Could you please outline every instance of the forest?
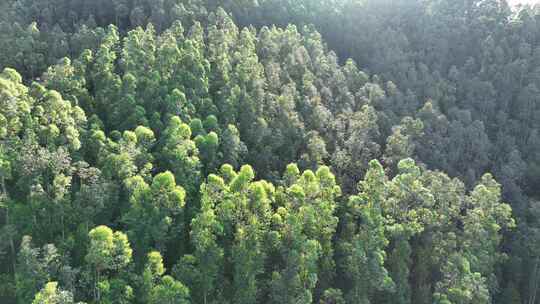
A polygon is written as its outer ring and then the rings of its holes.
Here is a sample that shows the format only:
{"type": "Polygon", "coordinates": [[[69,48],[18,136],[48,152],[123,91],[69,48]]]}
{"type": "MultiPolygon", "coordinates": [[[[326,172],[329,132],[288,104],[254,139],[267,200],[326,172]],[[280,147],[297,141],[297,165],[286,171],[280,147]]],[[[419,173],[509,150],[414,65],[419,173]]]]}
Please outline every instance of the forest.
{"type": "Polygon", "coordinates": [[[0,0],[0,304],[540,304],[540,5],[511,5],[505,0],[0,0]]]}

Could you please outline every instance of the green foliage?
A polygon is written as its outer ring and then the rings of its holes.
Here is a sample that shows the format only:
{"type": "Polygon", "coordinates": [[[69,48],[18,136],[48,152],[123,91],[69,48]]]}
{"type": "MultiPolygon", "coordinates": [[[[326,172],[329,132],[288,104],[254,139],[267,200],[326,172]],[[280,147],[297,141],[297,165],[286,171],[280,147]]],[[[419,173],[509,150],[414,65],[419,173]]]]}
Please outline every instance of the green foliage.
{"type": "Polygon", "coordinates": [[[58,282],[48,282],[39,293],[36,294],[32,304],[69,304],[74,303],[72,294],[66,291],[60,290],[57,288],[58,282]]]}
{"type": "Polygon", "coordinates": [[[511,11],[505,1],[366,0],[351,1],[262,0],[258,1],[116,0],[0,0],[0,150],[0,303],[199,303],[334,303],[536,303],[540,279],[540,232],[537,208],[540,154],[539,95],[538,10],[527,6],[511,11]]]}
{"type": "Polygon", "coordinates": [[[173,116],[169,121],[168,125],[163,132],[160,145],[160,153],[159,157],[163,167],[170,169],[175,175],[176,181],[186,189],[187,193],[192,195],[196,192],[200,182],[200,166],[199,151],[195,143],[191,138],[192,132],[189,126],[181,121],[179,117],[173,116]]]}
{"type": "Polygon", "coordinates": [[[346,298],[349,303],[370,303],[370,297],[377,291],[393,290],[394,285],[385,268],[386,248],[389,242],[385,234],[385,223],[382,214],[382,205],[387,196],[386,184],[386,177],[383,169],[379,162],[372,161],[363,181],[358,184],[361,192],[358,196],[351,196],[345,208],[345,214],[343,218],[343,230],[338,245],[338,251],[340,271],[344,275],[343,283],[346,288],[346,298]]]}
{"type": "Polygon", "coordinates": [[[175,281],[172,277],[168,276],[164,276],[161,283],[152,289],[149,303],[156,304],[160,303],[173,304],[189,304],[189,291],[181,282],[175,281]]]}
{"type": "Polygon", "coordinates": [[[132,251],[127,237],[124,233],[117,231],[115,232],[107,226],[98,226],[89,232],[90,243],[87,254],[85,257],[86,262],[92,267],[94,278],[93,277],[94,285],[93,296],[95,301],[102,301],[106,303],[127,303],[132,297],[132,289],[125,281],[120,278],[111,278],[109,281],[107,277],[102,277],[104,272],[120,273],[131,262],[132,256],[132,251]]]}
{"type": "Polygon", "coordinates": [[[126,266],[130,263],[132,255],[132,251],[126,235],[121,232],[114,232],[106,226],[99,226],[89,231],[90,246],[85,260],[94,267],[98,273],[105,270],[118,270],[126,266]]]}
{"type": "Polygon", "coordinates": [[[183,215],[186,193],[182,187],[176,185],[175,179],[172,173],[167,171],[159,174],[154,177],[151,185],[147,185],[143,179],[139,176],[135,176],[127,181],[131,194],[130,200],[131,204],[130,210],[126,212],[124,219],[131,239],[135,240],[136,255],[143,256],[152,248],[160,250],[164,250],[167,243],[176,233],[181,233],[184,225],[183,215]]]}
{"type": "Polygon", "coordinates": [[[439,291],[434,294],[435,303],[490,303],[488,287],[486,285],[485,278],[481,277],[480,273],[474,272],[476,273],[471,272],[470,266],[468,261],[458,256],[451,256],[445,266],[444,264],[446,277],[437,287],[439,291]]]}
{"type": "MultiPolygon", "coordinates": [[[[54,245],[45,245],[42,249],[33,247],[31,241],[31,237],[25,236],[22,240],[20,250],[17,257],[17,272],[15,276],[16,295],[19,303],[27,303],[31,301],[45,283],[52,279],[51,274],[54,273],[59,265],[59,255],[54,245]]],[[[49,285],[48,289],[44,290],[44,298],[56,296],[56,285],[49,285]],[[52,295],[46,295],[50,293],[52,295]]],[[[41,301],[53,301],[44,299],[41,301]]]]}

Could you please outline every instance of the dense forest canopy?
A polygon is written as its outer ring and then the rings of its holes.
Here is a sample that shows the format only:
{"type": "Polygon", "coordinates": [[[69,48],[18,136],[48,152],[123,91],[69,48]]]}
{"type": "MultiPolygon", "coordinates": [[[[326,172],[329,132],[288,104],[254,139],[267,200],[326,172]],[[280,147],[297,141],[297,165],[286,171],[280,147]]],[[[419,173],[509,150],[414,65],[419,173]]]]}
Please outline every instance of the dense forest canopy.
{"type": "Polygon", "coordinates": [[[540,304],[540,6],[511,7],[505,0],[68,0],[4,0],[0,2],[0,303],[35,304],[106,303],[245,304],[264,303],[297,304],[540,304]]]}

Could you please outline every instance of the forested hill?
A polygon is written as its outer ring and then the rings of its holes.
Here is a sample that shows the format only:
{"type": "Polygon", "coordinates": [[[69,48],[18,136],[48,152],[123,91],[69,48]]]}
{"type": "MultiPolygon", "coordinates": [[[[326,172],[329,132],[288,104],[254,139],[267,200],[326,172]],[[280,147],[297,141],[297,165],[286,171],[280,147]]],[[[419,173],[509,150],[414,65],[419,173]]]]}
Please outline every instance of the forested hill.
{"type": "Polygon", "coordinates": [[[540,266],[540,9],[527,6],[512,10],[504,0],[213,0],[0,0],[0,304],[119,303],[270,304],[540,304],[540,266]]]}

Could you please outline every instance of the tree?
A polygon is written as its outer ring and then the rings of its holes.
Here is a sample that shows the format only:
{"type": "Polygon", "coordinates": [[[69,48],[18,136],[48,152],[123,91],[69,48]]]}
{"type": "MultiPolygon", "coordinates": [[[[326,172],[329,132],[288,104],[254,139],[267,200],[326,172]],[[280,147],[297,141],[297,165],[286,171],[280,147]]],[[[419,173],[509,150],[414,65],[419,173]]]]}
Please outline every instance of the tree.
{"type": "Polygon", "coordinates": [[[343,297],[341,290],[337,289],[327,289],[324,293],[319,303],[322,304],[344,304],[346,303],[343,297]]]}
{"type": "Polygon", "coordinates": [[[147,260],[142,274],[141,281],[141,285],[140,289],[141,295],[140,302],[149,302],[150,294],[152,290],[156,285],[164,274],[166,270],[163,263],[163,259],[161,255],[158,251],[151,251],[146,255],[147,260]]]}
{"type": "Polygon", "coordinates": [[[39,293],[36,294],[32,304],[70,304],[74,303],[73,296],[70,292],[62,290],[57,288],[58,282],[48,282],[39,293]]]}
{"type": "MultiPolygon", "coordinates": [[[[55,246],[50,244],[45,246],[41,249],[32,247],[32,238],[26,235],[22,240],[17,258],[17,264],[15,276],[15,284],[18,303],[29,303],[43,285],[50,281],[60,265],[60,257],[55,246]]],[[[52,285],[48,287],[55,290],[52,285]]]]}
{"type": "Polygon", "coordinates": [[[340,188],[336,185],[335,180],[328,167],[320,167],[315,174],[308,169],[301,175],[296,165],[292,164],[287,167],[284,178],[291,183],[285,187],[279,188],[276,197],[276,202],[279,207],[273,219],[274,230],[272,233],[276,239],[276,255],[271,258],[278,265],[282,265],[273,271],[271,281],[271,301],[278,303],[307,303],[313,301],[316,295],[314,288],[319,284],[324,287],[329,285],[335,274],[335,265],[331,240],[337,225],[337,219],[334,215],[336,205],[335,200],[340,194],[340,188]]]}
{"type": "Polygon", "coordinates": [[[127,180],[128,187],[131,193],[131,206],[129,211],[125,215],[124,220],[127,225],[128,233],[135,242],[135,251],[137,256],[142,257],[148,252],[150,248],[155,248],[161,251],[165,251],[167,242],[172,239],[175,235],[182,235],[184,227],[183,212],[185,204],[185,199],[186,193],[182,187],[176,185],[175,179],[172,173],[167,171],[159,174],[154,177],[151,185],[147,185],[140,176],[136,176],[127,180]]]}
{"type": "Polygon", "coordinates": [[[139,302],[144,303],[170,303],[185,304],[190,303],[189,298],[189,290],[180,282],[176,281],[173,277],[166,275],[164,277],[165,269],[163,264],[163,260],[160,253],[156,251],[153,251],[147,254],[147,261],[142,275],[141,290],[142,298],[139,298],[139,302]]]}
{"type": "Polygon", "coordinates": [[[109,283],[101,277],[104,271],[108,271],[117,272],[121,270],[131,262],[132,252],[127,236],[123,233],[118,231],[115,232],[107,226],[98,226],[89,232],[90,245],[85,260],[92,267],[94,278],[94,300],[101,301],[101,290],[109,283]]]}
{"type": "Polygon", "coordinates": [[[206,304],[215,301],[219,301],[221,288],[218,287],[218,280],[221,276],[224,251],[217,243],[217,237],[223,233],[223,228],[217,219],[214,210],[214,201],[206,194],[204,190],[207,186],[202,184],[201,210],[192,221],[191,226],[191,239],[195,249],[193,255],[186,255],[181,259],[176,268],[177,277],[188,285],[193,294],[193,297],[196,302],[206,304]]]}
{"type": "Polygon", "coordinates": [[[475,272],[471,272],[470,265],[466,259],[457,254],[450,257],[447,263],[443,266],[445,278],[437,286],[437,291],[434,295],[435,303],[441,304],[456,303],[490,303],[489,292],[485,280],[480,273],[475,272]]]}
{"type": "Polygon", "coordinates": [[[114,125],[115,123],[112,119],[111,114],[114,113],[112,106],[115,104],[109,101],[117,98],[121,84],[121,79],[115,72],[115,66],[114,64],[117,58],[116,49],[120,41],[118,30],[115,26],[110,25],[107,30],[107,34],[103,39],[101,44],[95,54],[91,70],[89,71],[91,82],[96,92],[95,97],[95,114],[108,123],[114,125]]]}
{"type": "Polygon", "coordinates": [[[217,162],[219,158],[218,153],[219,144],[219,140],[218,135],[212,131],[207,134],[201,135],[197,135],[194,140],[200,152],[201,158],[206,167],[205,171],[208,172],[212,171],[217,165],[216,161],[217,162]]]}
{"type": "Polygon", "coordinates": [[[394,285],[385,266],[386,253],[385,249],[389,242],[385,232],[385,222],[382,213],[382,208],[386,193],[386,177],[382,166],[376,161],[372,161],[363,181],[359,183],[358,187],[361,192],[356,196],[351,196],[345,208],[343,217],[343,228],[338,245],[339,269],[343,280],[342,284],[346,287],[346,298],[348,303],[371,303],[375,291],[392,291],[394,285]]]}
{"type": "Polygon", "coordinates": [[[415,139],[423,134],[422,133],[423,125],[421,120],[414,120],[409,117],[405,117],[402,121],[400,125],[394,128],[392,135],[388,137],[386,147],[384,158],[385,162],[389,165],[396,164],[402,159],[412,157],[415,151],[415,139]]]}
{"type": "Polygon", "coordinates": [[[153,288],[151,294],[149,303],[154,304],[164,303],[165,304],[187,304],[191,303],[189,300],[189,291],[183,284],[179,282],[174,280],[171,276],[164,276],[161,283],[153,288]]]}
{"type": "Polygon", "coordinates": [[[243,158],[247,155],[248,151],[246,145],[242,142],[240,138],[240,134],[237,128],[233,125],[228,125],[226,130],[223,131],[222,138],[220,142],[221,148],[222,157],[221,162],[224,163],[229,164],[236,168],[242,163],[243,158]]]}
{"type": "Polygon", "coordinates": [[[188,196],[196,195],[200,180],[200,165],[199,152],[195,143],[191,138],[192,133],[190,127],[181,121],[179,117],[173,116],[169,121],[167,128],[164,131],[160,140],[159,148],[160,152],[160,159],[163,167],[168,168],[175,174],[176,181],[186,189],[188,196]]]}
{"type": "Polygon", "coordinates": [[[363,174],[366,170],[368,161],[372,159],[379,154],[380,146],[376,142],[379,132],[377,122],[377,114],[375,110],[372,106],[364,105],[361,110],[350,114],[342,114],[337,117],[333,124],[333,129],[336,135],[335,140],[333,144],[336,148],[332,156],[331,163],[335,168],[338,178],[342,184],[344,191],[348,192],[353,189],[355,183],[363,174]]]}
{"type": "Polygon", "coordinates": [[[482,177],[480,182],[470,194],[468,202],[471,207],[463,218],[464,230],[464,239],[463,244],[465,257],[470,261],[472,270],[481,274],[487,278],[488,290],[493,291],[497,285],[496,278],[494,275],[494,267],[506,257],[502,254],[496,251],[502,240],[501,230],[506,229],[511,229],[515,227],[515,223],[511,216],[512,211],[510,206],[501,202],[501,190],[500,186],[493,178],[492,174],[487,174],[482,177]]]}

